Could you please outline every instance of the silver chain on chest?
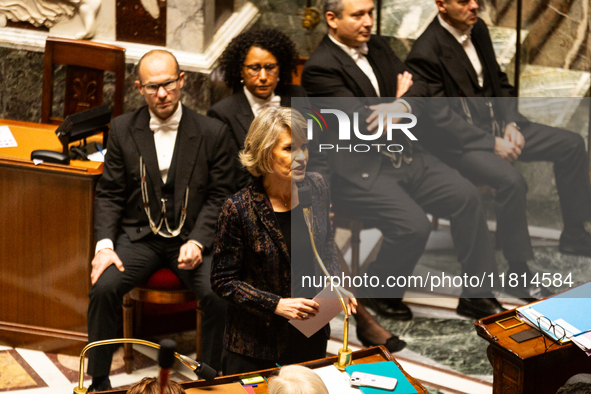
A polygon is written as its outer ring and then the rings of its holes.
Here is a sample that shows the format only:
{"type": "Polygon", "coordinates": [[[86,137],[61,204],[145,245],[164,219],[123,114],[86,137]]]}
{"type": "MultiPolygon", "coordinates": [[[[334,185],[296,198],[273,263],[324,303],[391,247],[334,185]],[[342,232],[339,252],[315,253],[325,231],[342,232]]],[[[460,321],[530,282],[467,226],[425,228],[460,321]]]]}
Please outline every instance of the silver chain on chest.
{"type": "Polygon", "coordinates": [[[144,204],[144,209],[149,221],[150,227],[153,233],[161,236],[165,238],[172,238],[179,235],[186,219],[189,194],[189,186],[186,188],[184,201],[181,210],[180,222],[178,228],[172,231],[167,220],[166,209],[166,205],[167,199],[161,198],[162,207],[161,210],[161,217],[157,226],[151,216],[149,201],[149,197],[146,178],[145,163],[144,165],[142,156],[140,156],[140,166],[141,186],[142,200],[144,204]],[[160,230],[164,222],[167,232],[167,233],[160,230]]]}

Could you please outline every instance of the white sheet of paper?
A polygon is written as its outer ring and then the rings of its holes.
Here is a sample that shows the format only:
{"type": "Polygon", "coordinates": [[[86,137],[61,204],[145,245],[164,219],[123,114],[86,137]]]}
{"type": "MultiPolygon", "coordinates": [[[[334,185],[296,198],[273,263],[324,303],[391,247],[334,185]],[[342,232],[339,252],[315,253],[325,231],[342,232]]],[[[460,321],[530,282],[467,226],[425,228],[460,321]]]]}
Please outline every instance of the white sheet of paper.
{"type": "Polygon", "coordinates": [[[16,147],[18,146],[16,141],[9,127],[7,126],[0,126],[0,148],[5,147],[16,147]]]}
{"type": "Polygon", "coordinates": [[[104,155],[102,152],[98,151],[88,155],[88,159],[91,161],[98,162],[104,162],[104,155]]]}
{"type": "Polygon", "coordinates": [[[588,355],[586,356],[591,356],[591,331],[587,332],[579,335],[572,338],[572,341],[588,355]]]}
{"type": "Polygon", "coordinates": [[[314,371],[320,376],[328,390],[329,394],[360,394],[362,393],[360,389],[351,386],[349,382],[350,377],[348,373],[339,371],[334,365],[330,365],[325,367],[314,369],[314,371]]]}
{"type": "MultiPolygon", "coordinates": [[[[336,292],[332,291],[330,285],[321,291],[314,299],[319,305],[319,312],[315,317],[305,320],[300,320],[292,319],[288,321],[291,324],[301,332],[308,338],[314,334],[327,324],[336,316],[343,311],[340,301],[336,292]]],[[[349,298],[342,289],[338,289],[342,291],[345,305],[348,305],[349,298]]]]}

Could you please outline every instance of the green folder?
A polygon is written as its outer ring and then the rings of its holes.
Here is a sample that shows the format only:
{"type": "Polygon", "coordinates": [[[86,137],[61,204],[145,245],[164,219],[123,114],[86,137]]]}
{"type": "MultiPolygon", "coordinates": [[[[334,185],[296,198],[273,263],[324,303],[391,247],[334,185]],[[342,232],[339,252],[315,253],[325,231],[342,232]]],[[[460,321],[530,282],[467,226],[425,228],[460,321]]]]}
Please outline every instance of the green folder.
{"type": "Polygon", "coordinates": [[[394,390],[388,390],[366,387],[358,387],[365,394],[382,394],[386,393],[401,394],[417,394],[416,390],[401,371],[394,361],[387,361],[385,362],[372,363],[352,365],[345,368],[346,372],[350,375],[354,372],[359,372],[382,376],[394,378],[398,380],[398,382],[394,390]]]}

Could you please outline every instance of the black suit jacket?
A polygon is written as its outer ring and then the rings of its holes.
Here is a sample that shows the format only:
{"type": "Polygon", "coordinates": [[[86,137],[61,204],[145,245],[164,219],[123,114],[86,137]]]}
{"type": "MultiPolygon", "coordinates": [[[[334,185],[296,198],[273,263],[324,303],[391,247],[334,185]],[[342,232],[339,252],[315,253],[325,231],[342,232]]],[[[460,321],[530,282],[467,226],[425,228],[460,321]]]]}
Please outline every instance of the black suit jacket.
{"type": "MultiPolygon", "coordinates": [[[[112,120],[103,172],[97,186],[95,202],[95,237],[97,241],[106,238],[115,241],[118,233],[123,229],[132,241],[136,241],[151,233],[141,194],[140,155],[145,163],[150,209],[153,220],[158,224],[161,207],[161,180],[153,134],[149,127],[150,116],[148,107],[144,106],[132,113],[125,114],[112,120]]],[[[179,236],[185,241],[191,239],[198,241],[208,250],[213,244],[215,226],[223,202],[232,192],[232,181],[233,173],[232,158],[235,154],[235,149],[226,126],[219,121],[202,116],[184,106],[179,127],[175,150],[177,157],[174,191],[174,216],[179,217],[187,186],[190,187],[186,221],[179,236]]]]}
{"type": "MultiPolygon", "coordinates": [[[[216,103],[208,110],[207,115],[223,122],[231,128],[237,147],[242,150],[246,135],[254,118],[254,114],[242,89],[232,95],[216,103]]],[[[281,97],[281,107],[291,107],[291,97],[306,97],[306,92],[302,87],[295,85],[283,85],[276,90],[275,94],[281,97]]]]}
{"type": "MultiPolygon", "coordinates": [[[[208,110],[207,115],[223,122],[230,127],[238,150],[244,149],[244,142],[251,124],[255,117],[244,91],[240,90],[232,95],[216,103],[208,110]]],[[[306,91],[301,86],[295,85],[281,85],[275,90],[275,94],[281,97],[280,105],[283,107],[291,107],[291,98],[296,97],[303,98],[307,97],[306,91]]],[[[310,156],[308,166],[308,171],[318,172],[327,178],[329,172],[326,154],[319,154],[317,147],[313,145],[310,148],[310,156]]],[[[237,189],[240,189],[248,185],[252,179],[250,175],[240,164],[238,159],[236,159],[236,177],[237,189]]],[[[309,107],[307,100],[303,101],[307,104],[303,106],[309,107]]],[[[301,111],[301,108],[295,108],[301,111]]]]}
{"type": "MultiPolygon", "coordinates": [[[[358,111],[360,120],[367,118],[371,112],[365,105],[376,103],[377,94],[369,79],[346,52],[337,46],[327,35],[305,64],[302,75],[302,85],[310,97],[329,98],[349,98],[346,103],[328,99],[324,100],[314,100],[313,104],[319,104],[326,108],[335,108],[335,106],[349,114],[358,111]],[[374,98],[371,102],[363,98],[374,98]]],[[[379,83],[381,102],[394,102],[397,89],[397,75],[407,70],[406,66],[400,61],[384,38],[372,35],[368,43],[368,59],[379,83]]],[[[381,163],[382,155],[374,151],[363,153],[349,153],[345,151],[336,152],[332,150],[328,152],[331,169],[340,176],[365,189],[369,189],[377,176],[381,163]]],[[[418,116],[421,108],[421,102],[409,98],[428,96],[427,85],[417,79],[403,97],[411,104],[414,114],[418,116]]],[[[339,144],[336,132],[324,134],[322,143],[339,144]]],[[[338,129],[338,125],[334,127],[328,129],[338,129]]]]}
{"type": "MultiPolygon", "coordinates": [[[[430,92],[433,97],[466,98],[476,98],[483,101],[486,94],[478,83],[476,72],[464,50],[452,34],[442,27],[437,16],[416,42],[406,60],[407,66],[428,83],[430,92]]],[[[428,114],[435,127],[422,127],[422,131],[427,131],[426,140],[439,150],[444,149],[449,152],[461,154],[464,150],[493,150],[495,136],[478,126],[490,121],[490,114],[472,110],[473,124],[469,124],[459,99],[444,100],[436,99],[431,101],[428,114]]],[[[520,126],[525,126],[529,121],[517,111],[516,101],[507,98],[515,98],[515,91],[498,65],[487,26],[479,19],[472,29],[471,38],[481,60],[483,71],[492,91],[492,96],[505,99],[493,101],[495,112],[495,118],[500,125],[516,121],[520,126]]]]}

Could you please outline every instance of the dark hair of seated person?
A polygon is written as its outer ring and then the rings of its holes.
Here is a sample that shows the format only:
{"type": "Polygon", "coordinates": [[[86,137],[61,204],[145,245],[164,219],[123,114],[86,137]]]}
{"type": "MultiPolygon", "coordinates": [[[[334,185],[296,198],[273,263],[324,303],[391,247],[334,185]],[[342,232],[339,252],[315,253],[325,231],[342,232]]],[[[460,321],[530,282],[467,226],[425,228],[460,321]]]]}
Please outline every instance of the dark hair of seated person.
{"type": "MultiPolygon", "coordinates": [[[[132,386],[127,390],[126,394],[160,394],[160,385],[157,378],[150,377],[146,377],[132,386]]],[[[185,390],[177,383],[173,381],[169,380],[164,390],[164,394],[186,394],[185,390]]]]}
{"type": "Polygon", "coordinates": [[[220,58],[220,67],[224,77],[224,81],[228,87],[233,89],[235,92],[242,89],[241,76],[240,72],[249,49],[254,46],[265,50],[269,52],[276,58],[280,68],[278,86],[290,84],[292,80],[292,73],[296,69],[299,59],[297,50],[293,41],[286,34],[274,29],[266,29],[244,32],[233,39],[224,51],[220,58]]]}

